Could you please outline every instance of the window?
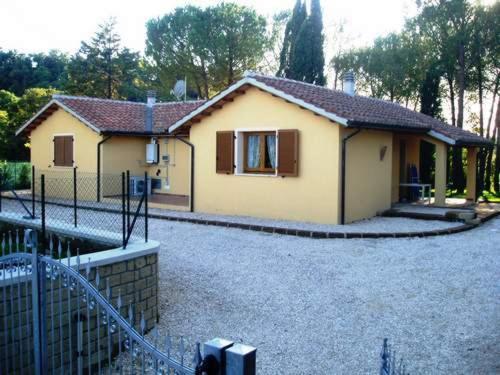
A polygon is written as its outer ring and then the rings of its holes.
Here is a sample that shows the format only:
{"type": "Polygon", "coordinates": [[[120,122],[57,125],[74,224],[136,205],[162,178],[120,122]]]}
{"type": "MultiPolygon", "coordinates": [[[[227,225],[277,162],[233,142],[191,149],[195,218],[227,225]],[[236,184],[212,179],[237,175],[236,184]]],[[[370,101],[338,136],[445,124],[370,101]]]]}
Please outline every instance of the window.
{"type": "Polygon", "coordinates": [[[249,173],[275,173],[276,167],[276,132],[248,132],[244,134],[244,172],[249,173]]]}
{"type": "Polygon", "coordinates": [[[298,163],[299,132],[295,129],[251,131],[244,130],[228,131],[216,131],[216,173],[222,174],[253,175],[266,175],[288,177],[294,177],[298,176],[298,163]]]}
{"type": "Polygon", "coordinates": [[[54,143],[54,161],[53,159],[54,166],[67,167],[72,167],[74,162],[73,157],[73,136],[69,135],[70,136],[55,136],[53,141],[54,143]]]}

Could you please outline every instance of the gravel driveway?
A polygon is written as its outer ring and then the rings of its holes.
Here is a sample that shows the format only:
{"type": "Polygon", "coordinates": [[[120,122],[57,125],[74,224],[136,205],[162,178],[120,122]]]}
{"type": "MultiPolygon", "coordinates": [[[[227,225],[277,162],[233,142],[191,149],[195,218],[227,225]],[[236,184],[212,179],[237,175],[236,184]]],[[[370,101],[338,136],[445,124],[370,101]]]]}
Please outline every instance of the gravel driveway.
{"type": "Polygon", "coordinates": [[[388,337],[406,361],[408,371],[413,374],[492,374],[500,372],[500,219],[495,219],[475,230],[448,236],[412,239],[346,240],[319,240],[156,220],[150,221],[151,237],[162,242],[160,261],[160,331],[183,335],[191,342],[221,337],[250,344],[258,348],[258,374],[378,374],[380,353],[383,337],[388,337]]]}

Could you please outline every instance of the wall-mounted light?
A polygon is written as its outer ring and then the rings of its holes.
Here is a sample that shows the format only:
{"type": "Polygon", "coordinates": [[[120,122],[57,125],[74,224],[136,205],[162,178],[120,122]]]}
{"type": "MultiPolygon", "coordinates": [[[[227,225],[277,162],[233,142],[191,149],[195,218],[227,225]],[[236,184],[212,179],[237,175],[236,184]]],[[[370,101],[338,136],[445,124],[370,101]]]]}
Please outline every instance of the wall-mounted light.
{"type": "Polygon", "coordinates": [[[383,161],[384,160],[387,149],[387,146],[382,146],[380,149],[380,161],[383,161]]]}

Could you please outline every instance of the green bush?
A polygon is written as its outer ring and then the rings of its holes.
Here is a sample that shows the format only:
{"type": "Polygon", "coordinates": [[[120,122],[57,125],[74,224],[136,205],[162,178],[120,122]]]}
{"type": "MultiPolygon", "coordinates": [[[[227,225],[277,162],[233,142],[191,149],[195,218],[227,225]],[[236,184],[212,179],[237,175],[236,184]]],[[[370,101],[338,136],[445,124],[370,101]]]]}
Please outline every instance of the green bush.
{"type": "Polygon", "coordinates": [[[30,163],[24,162],[16,162],[0,161],[0,190],[21,189],[28,189],[31,185],[31,172],[30,163]]]}

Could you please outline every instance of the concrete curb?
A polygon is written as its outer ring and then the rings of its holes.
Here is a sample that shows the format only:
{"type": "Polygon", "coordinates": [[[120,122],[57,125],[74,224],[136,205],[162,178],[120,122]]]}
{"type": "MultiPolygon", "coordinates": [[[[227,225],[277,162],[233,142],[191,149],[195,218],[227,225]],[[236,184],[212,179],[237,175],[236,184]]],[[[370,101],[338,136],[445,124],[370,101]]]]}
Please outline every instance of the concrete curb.
{"type": "Polygon", "coordinates": [[[495,212],[485,217],[480,219],[480,224],[463,224],[459,226],[451,228],[419,232],[396,232],[392,233],[388,232],[379,233],[373,232],[342,232],[320,231],[307,230],[288,228],[256,225],[214,220],[210,220],[153,214],[148,215],[150,218],[155,219],[188,223],[203,225],[207,225],[248,230],[267,233],[319,239],[358,239],[405,238],[419,238],[446,235],[459,233],[473,229],[495,217],[500,215],[500,212],[495,212]]]}

